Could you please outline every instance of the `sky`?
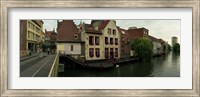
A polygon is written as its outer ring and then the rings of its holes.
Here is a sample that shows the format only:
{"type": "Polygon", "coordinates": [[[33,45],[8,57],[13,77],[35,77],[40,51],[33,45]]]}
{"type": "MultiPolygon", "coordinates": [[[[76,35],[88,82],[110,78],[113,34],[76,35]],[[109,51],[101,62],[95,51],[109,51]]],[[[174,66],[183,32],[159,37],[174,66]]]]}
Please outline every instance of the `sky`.
{"type": "MultiPolygon", "coordinates": [[[[171,45],[171,37],[175,36],[178,37],[178,42],[180,43],[181,21],[179,20],[116,20],[116,25],[122,28],[127,29],[130,27],[135,27],[139,28],[143,27],[149,30],[149,35],[153,36],[159,39],[159,38],[164,39],[162,40],[169,42],[167,43],[171,45]]],[[[44,22],[44,29],[49,30],[53,30],[53,28],[57,29],[57,20],[43,20],[44,22]]],[[[91,20],[74,20],[74,22],[77,26],[81,21],[89,24],[90,24],[91,20]]],[[[60,19],[59,21],[61,21],[60,19]]]]}

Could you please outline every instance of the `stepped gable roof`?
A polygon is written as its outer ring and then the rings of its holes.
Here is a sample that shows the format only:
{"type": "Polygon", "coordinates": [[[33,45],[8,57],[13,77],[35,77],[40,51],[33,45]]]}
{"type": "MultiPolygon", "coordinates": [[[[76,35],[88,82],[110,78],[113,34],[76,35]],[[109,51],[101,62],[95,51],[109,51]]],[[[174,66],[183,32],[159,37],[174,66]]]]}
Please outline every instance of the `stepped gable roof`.
{"type": "MultiPolygon", "coordinates": [[[[62,22],[58,22],[57,28],[58,36],[57,34],[58,41],[75,41],[78,40],[73,37],[76,35],[78,35],[78,29],[74,22],[72,21],[74,20],[63,20],[62,22]]],[[[79,36],[78,39],[80,38],[79,36]]]]}

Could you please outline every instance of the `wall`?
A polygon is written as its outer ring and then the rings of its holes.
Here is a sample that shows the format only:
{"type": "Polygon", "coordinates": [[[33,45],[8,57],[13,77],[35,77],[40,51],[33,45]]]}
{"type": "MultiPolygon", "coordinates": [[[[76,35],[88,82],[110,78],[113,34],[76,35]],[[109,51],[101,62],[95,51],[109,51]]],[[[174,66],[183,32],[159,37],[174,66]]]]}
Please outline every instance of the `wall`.
{"type": "MultiPolygon", "coordinates": [[[[103,43],[105,43],[105,37],[108,37],[108,40],[110,44],[110,38],[113,38],[114,39],[113,43],[114,43],[113,45],[109,44],[107,44],[109,45],[104,44],[104,49],[107,48],[109,48],[109,52],[110,52],[110,48],[114,48],[113,52],[114,51],[115,53],[115,48],[118,48],[118,57],[116,58],[120,58],[121,50],[121,46],[120,48],[121,44],[121,41],[120,43],[121,39],[120,34],[117,27],[116,26],[115,22],[112,20],[110,20],[110,21],[107,25],[103,30],[103,37],[104,35],[103,39],[103,43]],[[118,45],[115,45],[115,37],[116,38],[118,38],[118,45]],[[108,34],[108,28],[111,28],[111,35],[108,34]],[[116,35],[113,35],[112,31],[113,33],[113,29],[117,30],[116,31],[116,35]]],[[[103,52],[104,56],[103,58],[105,59],[105,52],[104,54],[103,52]]]]}
{"type": "Polygon", "coordinates": [[[161,43],[154,41],[153,42],[153,55],[156,55],[161,53],[161,43]]]}
{"type": "Polygon", "coordinates": [[[104,49],[103,44],[104,46],[103,36],[98,34],[95,34],[85,33],[85,31],[83,31],[81,37],[82,40],[85,41],[85,59],[88,60],[99,60],[104,59],[104,49]],[[94,40],[94,45],[90,45],[89,42],[89,36],[91,36],[95,37],[95,36],[99,37],[100,41],[99,45],[95,45],[95,38],[92,39],[94,39],[93,42],[94,40]],[[89,56],[89,48],[94,48],[94,56],[92,57],[89,56]],[[100,57],[96,57],[96,55],[95,48],[99,48],[100,50],[100,57]]]}
{"type": "Polygon", "coordinates": [[[65,54],[80,55],[81,55],[81,43],[57,43],[57,52],[61,51],[60,52],[60,53],[64,53],[65,51],[65,54]],[[71,51],[71,45],[73,45],[73,51],[71,51]]]}
{"type": "Polygon", "coordinates": [[[27,36],[26,38],[27,34],[27,24],[26,20],[20,20],[20,56],[24,56],[28,55],[27,46],[27,36]]]}

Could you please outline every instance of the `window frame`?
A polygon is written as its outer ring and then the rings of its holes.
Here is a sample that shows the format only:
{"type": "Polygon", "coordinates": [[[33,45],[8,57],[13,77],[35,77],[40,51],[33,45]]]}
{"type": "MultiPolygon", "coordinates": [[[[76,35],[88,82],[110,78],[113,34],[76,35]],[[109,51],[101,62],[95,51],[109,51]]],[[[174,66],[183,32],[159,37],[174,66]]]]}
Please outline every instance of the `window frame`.
{"type": "Polygon", "coordinates": [[[94,36],[89,36],[89,45],[94,45],[94,36]],[[91,37],[91,42],[90,40],[91,37]]]}

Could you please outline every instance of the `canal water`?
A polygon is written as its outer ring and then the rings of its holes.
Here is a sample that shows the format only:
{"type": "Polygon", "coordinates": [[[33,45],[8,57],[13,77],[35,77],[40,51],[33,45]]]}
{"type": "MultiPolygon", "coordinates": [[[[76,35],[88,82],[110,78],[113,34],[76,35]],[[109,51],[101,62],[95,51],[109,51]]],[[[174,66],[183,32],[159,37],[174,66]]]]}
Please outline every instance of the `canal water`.
{"type": "Polygon", "coordinates": [[[150,62],[146,62],[140,61],[125,63],[121,64],[118,68],[113,68],[102,70],[91,69],[87,69],[81,68],[72,70],[66,70],[64,74],[64,72],[59,73],[59,75],[57,76],[64,77],[180,77],[180,54],[175,54],[171,52],[169,54],[157,57],[152,58],[150,62]]]}

